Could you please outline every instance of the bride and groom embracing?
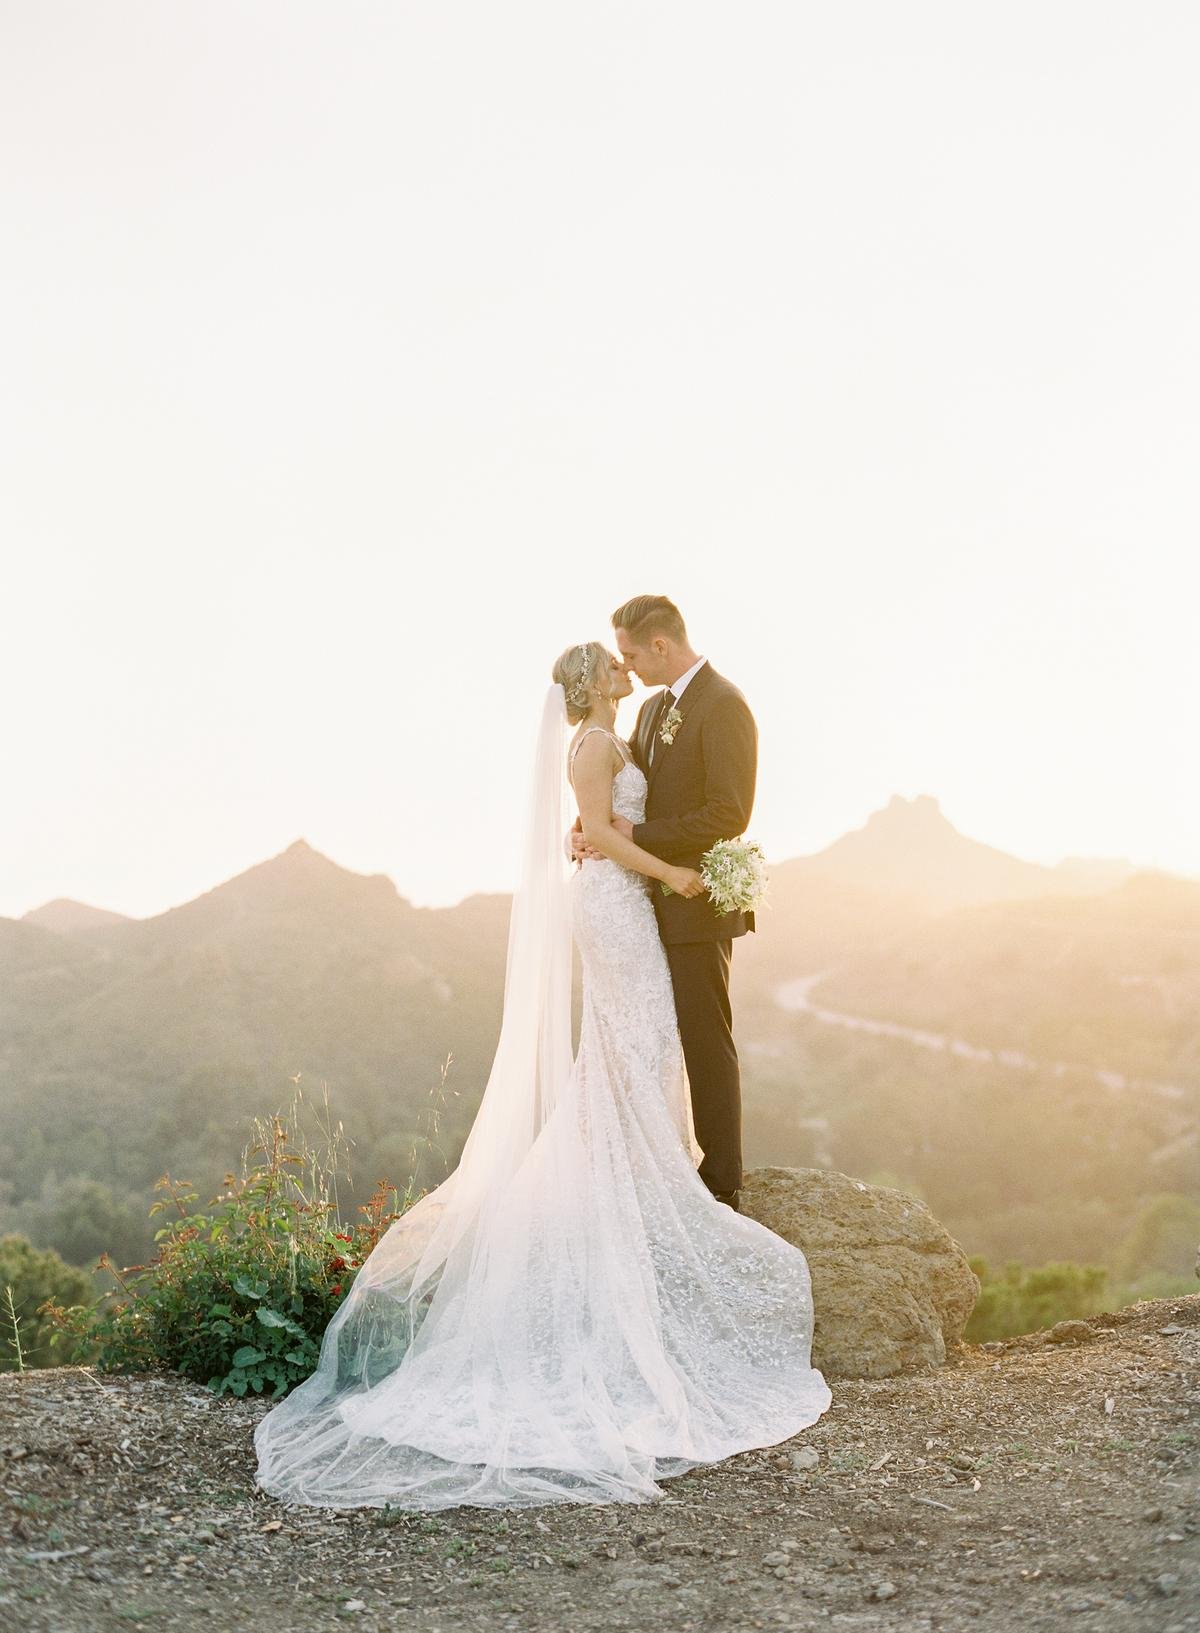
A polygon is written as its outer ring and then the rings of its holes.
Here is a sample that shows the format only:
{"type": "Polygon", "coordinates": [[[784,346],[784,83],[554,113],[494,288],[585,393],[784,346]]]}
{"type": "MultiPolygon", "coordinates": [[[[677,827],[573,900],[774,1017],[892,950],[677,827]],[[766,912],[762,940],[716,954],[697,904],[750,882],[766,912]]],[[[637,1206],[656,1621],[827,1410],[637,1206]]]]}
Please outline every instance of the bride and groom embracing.
{"type": "Polygon", "coordinates": [[[699,872],[707,850],[746,831],[755,790],[757,732],[743,695],[691,649],[680,612],[666,597],[640,596],[612,615],[617,654],[595,641],[568,648],[555,665],[538,735],[521,874],[511,913],[501,1036],[481,1103],[455,1172],[393,1222],[364,1263],[325,1332],[316,1371],[257,1424],[257,1484],[289,1504],[415,1508],[655,1501],[661,1480],[797,1434],[827,1411],[832,1393],[810,1359],[814,1309],[804,1253],[740,1211],[740,1085],[728,990],[732,939],[753,927],[752,913],[718,913],[699,872]],[[665,689],[645,700],[628,743],[615,733],[617,705],[632,689],[630,674],[665,689]],[[581,954],[582,1016],[577,1051],[571,1035],[572,941],[581,954]]]}

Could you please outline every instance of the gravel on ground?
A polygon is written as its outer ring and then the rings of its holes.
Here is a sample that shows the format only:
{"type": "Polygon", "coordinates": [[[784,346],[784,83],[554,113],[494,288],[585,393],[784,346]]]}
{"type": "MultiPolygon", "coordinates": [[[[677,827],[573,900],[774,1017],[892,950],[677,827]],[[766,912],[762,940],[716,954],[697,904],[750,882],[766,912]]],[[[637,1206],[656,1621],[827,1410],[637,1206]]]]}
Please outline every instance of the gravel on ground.
{"type": "Polygon", "coordinates": [[[682,1633],[821,1627],[914,1633],[942,1629],[1189,1633],[1200,1628],[1200,1294],[1152,1301],[996,1344],[962,1346],[944,1368],[882,1380],[833,1381],[830,1412],[794,1441],[666,1481],[659,1503],[417,1513],[288,1509],[254,1488],[252,1430],[267,1404],[217,1397],[174,1375],[117,1376],[76,1368],[0,1374],[0,1627],[37,1633],[103,1633],[128,1629],[311,1633],[349,1623],[366,1633],[399,1627],[433,1633],[657,1628],[682,1633]]]}

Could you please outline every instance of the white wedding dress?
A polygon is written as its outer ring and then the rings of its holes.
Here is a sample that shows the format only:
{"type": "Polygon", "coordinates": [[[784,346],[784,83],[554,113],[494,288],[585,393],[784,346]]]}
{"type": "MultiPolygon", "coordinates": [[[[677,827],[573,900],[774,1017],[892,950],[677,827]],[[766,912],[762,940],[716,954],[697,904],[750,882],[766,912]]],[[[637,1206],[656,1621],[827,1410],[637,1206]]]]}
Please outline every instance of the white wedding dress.
{"type": "MultiPolygon", "coordinates": [[[[758,1223],[716,1201],[701,1180],[669,971],[645,877],[601,859],[567,872],[571,928],[583,962],[583,1012],[577,1057],[559,1063],[566,1080],[504,1158],[497,1156],[507,1125],[489,1112],[490,1083],[459,1168],[383,1235],[325,1333],[318,1370],[257,1425],[258,1485],[287,1502],[336,1507],[371,1505],[427,1510],[465,1504],[512,1507],[561,1502],[653,1501],[663,1495],[659,1481],[751,1448],[774,1445],[812,1424],[831,1404],[831,1390],[810,1361],[813,1315],[809,1268],[802,1252],[758,1223]]],[[[625,763],[613,779],[613,811],[636,824],[644,818],[646,780],[617,738],[625,763]]],[[[506,1013],[518,998],[506,988],[506,1013]]]]}

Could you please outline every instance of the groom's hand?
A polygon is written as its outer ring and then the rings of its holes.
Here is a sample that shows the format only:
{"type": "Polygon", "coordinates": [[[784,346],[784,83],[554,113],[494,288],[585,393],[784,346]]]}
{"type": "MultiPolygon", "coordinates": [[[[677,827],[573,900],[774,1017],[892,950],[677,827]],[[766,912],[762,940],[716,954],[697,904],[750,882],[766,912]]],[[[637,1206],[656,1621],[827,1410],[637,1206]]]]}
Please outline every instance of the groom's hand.
{"type": "Polygon", "coordinates": [[[577,816],[569,835],[571,860],[577,864],[581,864],[584,859],[604,859],[603,853],[588,845],[583,836],[581,819],[577,816]]]}

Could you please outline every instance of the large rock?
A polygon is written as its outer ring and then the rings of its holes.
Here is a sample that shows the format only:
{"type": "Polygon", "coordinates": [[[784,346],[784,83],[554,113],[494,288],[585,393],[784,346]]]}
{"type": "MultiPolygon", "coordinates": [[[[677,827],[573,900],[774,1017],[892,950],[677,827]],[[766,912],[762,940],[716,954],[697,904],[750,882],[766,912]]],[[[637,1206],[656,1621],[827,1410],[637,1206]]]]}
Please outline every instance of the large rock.
{"type": "Polygon", "coordinates": [[[894,1189],[869,1185],[837,1171],[765,1167],[745,1174],[741,1210],[803,1250],[810,1265],[815,1319],[812,1363],[829,1379],[885,1376],[940,1366],[958,1343],[981,1289],[962,1249],[920,1200],[894,1189]]]}

